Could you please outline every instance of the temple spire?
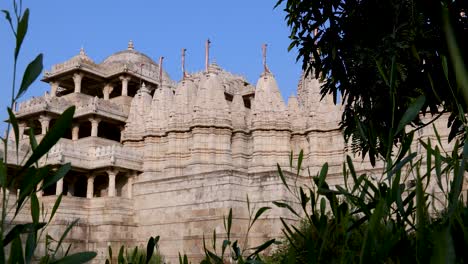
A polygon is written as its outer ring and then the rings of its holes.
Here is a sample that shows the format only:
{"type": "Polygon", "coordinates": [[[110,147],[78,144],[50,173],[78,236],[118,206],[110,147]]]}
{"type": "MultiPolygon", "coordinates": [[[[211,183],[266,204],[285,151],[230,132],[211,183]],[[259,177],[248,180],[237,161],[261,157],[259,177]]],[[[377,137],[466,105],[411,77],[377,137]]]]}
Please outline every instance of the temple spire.
{"type": "Polygon", "coordinates": [[[131,39],[128,43],[128,50],[134,50],[134,44],[132,40],[131,39]]]}
{"type": "Polygon", "coordinates": [[[182,70],[182,79],[184,80],[186,77],[185,62],[185,55],[186,49],[184,48],[182,48],[181,62],[182,70]]]}
{"type": "Polygon", "coordinates": [[[209,50],[211,42],[209,39],[207,39],[205,47],[205,72],[208,73],[209,71],[209,50]]]}
{"type": "Polygon", "coordinates": [[[262,47],[262,53],[263,61],[264,73],[270,73],[270,72],[267,65],[267,44],[263,44],[262,47]]]}

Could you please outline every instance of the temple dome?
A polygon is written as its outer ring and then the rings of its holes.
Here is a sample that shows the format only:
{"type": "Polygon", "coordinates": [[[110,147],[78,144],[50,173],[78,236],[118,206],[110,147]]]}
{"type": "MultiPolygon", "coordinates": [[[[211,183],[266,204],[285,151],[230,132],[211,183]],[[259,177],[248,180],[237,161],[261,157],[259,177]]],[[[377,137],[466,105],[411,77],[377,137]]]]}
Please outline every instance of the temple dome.
{"type": "Polygon", "coordinates": [[[111,55],[104,60],[101,64],[105,65],[114,64],[127,64],[131,63],[137,65],[141,64],[141,63],[150,65],[154,65],[157,66],[157,65],[151,58],[144,54],[140,52],[133,50],[125,50],[118,52],[111,55]]]}
{"type": "Polygon", "coordinates": [[[82,47],[80,50],[79,54],[71,58],[69,61],[78,62],[85,62],[94,64],[94,62],[85,52],[84,48],[82,47]]]}
{"type": "Polygon", "coordinates": [[[128,46],[127,50],[120,51],[113,54],[109,56],[101,63],[102,65],[119,64],[132,64],[139,65],[143,63],[144,64],[158,66],[150,57],[142,53],[137,51],[134,49],[134,45],[132,40],[130,40],[128,44],[128,46]]]}

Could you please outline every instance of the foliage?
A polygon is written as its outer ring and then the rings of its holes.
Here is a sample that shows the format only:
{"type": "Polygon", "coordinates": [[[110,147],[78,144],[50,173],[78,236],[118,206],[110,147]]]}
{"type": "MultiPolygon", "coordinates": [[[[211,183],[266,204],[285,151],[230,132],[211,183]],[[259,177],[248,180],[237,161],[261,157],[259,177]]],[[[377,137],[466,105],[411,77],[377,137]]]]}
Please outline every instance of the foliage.
{"type": "MultiPolygon", "coordinates": [[[[465,112],[468,100],[462,100],[468,81],[465,73],[458,71],[459,66],[467,62],[468,52],[464,49],[456,49],[451,44],[458,43],[458,47],[468,47],[468,19],[460,12],[468,9],[466,1],[381,0],[377,1],[367,0],[363,1],[323,0],[304,1],[296,0],[278,0],[276,7],[285,3],[286,20],[291,29],[289,49],[298,48],[299,52],[297,59],[303,61],[303,69],[308,73],[312,73],[323,81],[321,95],[332,94],[336,103],[340,96],[344,107],[341,123],[346,139],[351,141],[352,150],[362,153],[363,158],[368,155],[373,165],[378,157],[387,158],[396,143],[404,141],[405,133],[402,129],[397,132],[398,120],[402,120],[408,107],[424,95],[425,99],[420,109],[424,113],[429,112],[437,119],[443,111],[452,113],[447,124],[451,127],[450,140],[465,132],[463,120],[459,116],[465,112]],[[389,142],[390,137],[394,140],[389,142]]],[[[411,121],[417,127],[425,126],[417,114],[411,121]]]]}
{"type": "MultiPolygon", "coordinates": [[[[205,238],[203,238],[203,243],[205,258],[200,262],[206,264],[210,263],[217,264],[221,264],[227,262],[232,262],[241,264],[244,263],[263,263],[261,254],[277,241],[275,239],[271,239],[260,245],[252,248],[247,248],[249,235],[250,231],[257,220],[266,212],[272,208],[270,207],[262,207],[255,211],[251,206],[249,199],[247,195],[248,225],[247,230],[242,245],[238,240],[234,240],[231,236],[231,230],[233,223],[233,216],[232,209],[230,209],[228,216],[223,218],[224,227],[226,234],[226,238],[222,241],[221,250],[217,249],[218,238],[215,230],[213,230],[213,235],[211,249],[207,247],[205,238]]],[[[182,257],[179,253],[179,264],[189,264],[188,259],[185,253],[182,257]]]]}
{"type": "MultiPolygon", "coordinates": [[[[375,180],[368,174],[357,175],[352,161],[349,155],[343,166],[344,186],[330,187],[327,182],[328,164],[324,164],[320,172],[311,179],[310,187],[298,187],[297,191],[289,186],[279,167],[279,174],[285,186],[297,200],[300,205],[301,212],[286,203],[274,203],[280,207],[287,208],[303,222],[298,228],[282,219],[286,244],[273,255],[272,261],[276,263],[320,263],[326,261],[332,263],[461,263],[468,258],[466,250],[468,246],[468,203],[463,202],[461,193],[468,154],[468,141],[455,145],[451,153],[446,153],[439,148],[442,144],[438,136],[438,144],[433,146],[430,140],[420,142],[424,149],[425,157],[419,157],[408,149],[405,158],[394,164],[393,169],[384,171],[379,180],[375,180]],[[429,188],[434,185],[438,187],[438,191],[432,193],[429,188]],[[461,148],[462,155],[458,156],[461,148]]],[[[302,152],[299,156],[297,170],[301,170],[302,152]]]]}
{"type": "MultiPolygon", "coordinates": [[[[127,249],[123,246],[120,248],[116,263],[121,264],[125,264],[129,263],[136,264],[159,264],[164,263],[164,257],[160,253],[158,249],[159,236],[155,236],[157,237],[152,237],[148,240],[146,252],[141,250],[136,246],[136,247],[132,249],[127,249]]],[[[112,249],[109,245],[108,252],[108,257],[106,260],[106,264],[110,264],[115,263],[113,260],[112,249]]]]}
{"type": "MultiPolygon", "coordinates": [[[[17,64],[21,48],[28,29],[29,19],[29,9],[23,10],[22,1],[13,1],[13,12],[2,10],[15,38],[16,45],[14,50],[13,73],[13,81],[11,91],[11,103],[7,110],[9,117],[6,137],[2,138],[3,146],[3,156],[0,160],[0,184],[2,193],[0,227],[0,263],[32,263],[36,249],[45,229],[51,222],[61,202],[61,196],[58,197],[49,216],[45,212],[44,205],[40,206],[37,192],[49,187],[65,176],[72,166],[68,162],[55,170],[49,165],[39,167],[39,161],[65,133],[66,129],[70,127],[75,109],[74,107],[69,108],[61,115],[39,143],[31,132],[29,136],[31,149],[31,153],[20,163],[18,154],[19,140],[19,132],[18,123],[13,111],[13,107],[17,101],[37,78],[43,69],[42,60],[42,54],[38,55],[25,69],[19,89],[16,92],[16,80],[17,64]],[[28,202],[30,206],[31,222],[15,224],[15,219],[28,202]],[[15,138],[16,157],[9,157],[7,152],[14,147],[9,145],[9,134],[11,127],[15,138]],[[12,202],[8,191],[19,189],[17,200],[12,202]],[[14,164],[15,159],[20,166],[12,167],[8,164],[14,164]],[[5,252],[9,249],[9,253],[5,252]]],[[[64,238],[76,223],[75,220],[65,231],[58,241],[46,234],[46,253],[39,259],[39,263],[85,263],[97,255],[93,252],[81,252],[73,254],[69,254],[70,245],[66,250],[62,250],[64,238]]]]}

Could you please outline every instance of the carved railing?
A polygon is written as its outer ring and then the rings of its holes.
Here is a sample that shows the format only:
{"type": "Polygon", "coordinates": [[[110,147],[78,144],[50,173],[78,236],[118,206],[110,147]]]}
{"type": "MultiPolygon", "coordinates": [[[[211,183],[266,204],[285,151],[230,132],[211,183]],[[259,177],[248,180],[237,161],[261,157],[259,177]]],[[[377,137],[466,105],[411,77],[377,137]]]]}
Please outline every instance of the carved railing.
{"type": "Polygon", "coordinates": [[[88,61],[82,60],[72,60],[74,59],[67,61],[62,63],[53,65],[51,71],[46,71],[45,73],[45,77],[67,71],[73,69],[87,69],[101,74],[102,76],[102,69],[96,64],[88,61]]]}
{"type": "MultiPolygon", "coordinates": [[[[43,96],[41,97],[34,97],[19,104],[18,111],[15,113],[20,117],[29,114],[45,111],[61,114],[61,113],[74,104],[66,99],[59,97],[43,96]]],[[[110,114],[112,118],[117,118],[121,121],[125,121],[128,115],[128,110],[125,108],[108,100],[101,99],[96,97],[90,97],[86,100],[80,100],[75,104],[76,106],[75,116],[81,116],[90,113],[95,113],[110,114]]]]}
{"type": "MultiPolygon", "coordinates": [[[[88,169],[92,169],[104,167],[115,166],[135,170],[140,170],[142,166],[143,156],[141,153],[123,147],[116,142],[112,145],[104,146],[97,146],[88,140],[88,144],[83,144],[80,140],[76,141],[62,138],[58,143],[53,146],[47,154],[41,159],[40,164],[62,164],[70,161],[73,166],[88,169]]],[[[10,139],[8,145],[8,164],[19,164],[31,155],[31,150],[27,140],[22,140],[19,145],[18,160],[16,154],[16,149],[14,141],[10,139]]],[[[0,155],[3,159],[5,152],[3,148],[3,144],[0,144],[0,155]]]]}

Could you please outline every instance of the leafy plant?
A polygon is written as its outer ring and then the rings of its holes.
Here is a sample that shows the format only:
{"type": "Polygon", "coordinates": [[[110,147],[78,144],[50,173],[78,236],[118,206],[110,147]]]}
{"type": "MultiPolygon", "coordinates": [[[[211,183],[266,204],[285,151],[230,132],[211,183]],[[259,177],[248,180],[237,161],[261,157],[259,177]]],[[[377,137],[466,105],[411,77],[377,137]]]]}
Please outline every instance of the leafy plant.
{"type": "MultiPolygon", "coordinates": [[[[431,140],[419,142],[424,146],[426,157],[418,157],[411,152],[390,170],[383,173],[385,177],[377,181],[365,174],[357,175],[350,156],[343,166],[344,186],[337,185],[335,189],[330,187],[326,181],[328,167],[326,163],[317,175],[311,178],[311,185],[307,187],[299,187],[299,196],[295,196],[302,211],[298,211],[288,204],[275,202],[278,207],[286,208],[301,220],[300,226],[288,223],[282,219],[286,244],[271,258],[279,263],[320,263],[325,261],[333,263],[408,263],[412,262],[427,263],[461,263],[468,258],[466,251],[468,244],[468,217],[468,203],[463,203],[461,196],[461,189],[468,151],[468,142],[464,142],[462,156],[458,156],[460,146],[456,145],[451,153],[443,155],[437,145],[432,146],[431,140]],[[434,193],[429,192],[429,186],[435,182],[444,196],[442,200],[434,193]],[[441,201],[445,202],[442,206],[436,207],[441,201]],[[444,181],[449,182],[448,186],[444,187],[444,181]]],[[[292,190],[283,175],[280,168],[279,174],[288,190],[292,190]]]]}
{"type": "MultiPolygon", "coordinates": [[[[249,199],[247,195],[248,223],[247,231],[244,237],[243,244],[240,244],[238,240],[233,240],[231,236],[231,231],[233,223],[233,217],[232,208],[231,208],[227,217],[223,217],[223,223],[226,234],[226,238],[222,242],[220,252],[217,248],[218,238],[215,230],[213,230],[212,244],[210,250],[207,246],[205,238],[203,238],[203,245],[205,254],[205,258],[200,263],[208,263],[221,264],[230,261],[241,264],[244,263],[262,263],[261,254],[277,241],[274,239],[269,240],[259,246],[250,248],[247,247],[248,243],[249,234],[256,221],[266,212],[272,208],[270,207],[262,207],[255,211],[251,206],[249,199]]],[[[183,256],[179,254],[179,264],[188,264],[188,257],[184,254],[183,256]]]]}
{"type": "MultiPolygon", "coordinates": [[[[465,133],[463,119],[459,114],[466,112],[467,100],[458,100],[465,95],[462,82],[467,82],[466,73],[459,69],[468,58],[466,50],[453,48],[457,42],[459,47],[466,47],[468,43],[468,20],[462,17],[462,11],[467,9],[466,1],[460,0],[453,1],[415,0],[366,1],[320,0],[308,1],[294,0],[278,0],[276,6],[282,6],[287,14],[286,21],[290,29],[290,49],[298,48],[297,60],[302,62],[304,71],[322,80],[321,95],[332,94],[336,103],[339,99],[344,107],[341,123],[345,137],[351,143],[351,149],[364,157],[368,156],[373,166],[378,158],[386,159],[388,152],[393,150],[395,145],[404,141],[405,133],[402,129],[394,135],[397,127],[395,120],[401,120],[407,108],[421,97],[426,97],[420,111],[430,113],[435,120],[447,112],[451,114],[447,125],[452,129],[448,138],[453,139],[458,135],[462,138],[465,133]],[[446,44],[445,39],[453,40],[446,44]]],[[[428,125],[417,114],[411,121],[415,127],[420,128],[428,125]]]]}
{"type": "MultiPolygon", "coordinates": [[[[29,9],[23,10],[22,0],[13,1],[13,12],[2,10],[15,38],[16,45],[14,50],[13,73],[13,79],[11,91],[11,103],[7,109],[9,116],[7,128],[7,136],[1,139],[3,143],[3,156],[0,160],[0,184],[2,192],[0,227],[0,263],[29,263],[33,262],[38,243],[42,236],[45,229],[51,222],[61,202],[61,194],[57,199],[48,218],[44,209],[44,205],[40,206],[37,192],[49,187],[65,176],[72,166],[68,162],[55,170],[49,165],[39,167],[39,161],[57,142],[71,125],[75,109],[71,107],[63,112],[52,127],[38,143],[30,130],[29,139],[31,151],[20,163],[18,151],[20,141],[18,123],[14,113],[13,107],[17,101],[37,78],[43,69],[42,59],[43,55],[39,54],[25,69],[19,89],[16,90],[17,64],[21,48],[28,29],[29,19],[29,9]],[[30,206],[30,222],[18,224],[14,221],[19,213],[24,211],[24,207],[28,202],[30,206]],[[13,131],[16,154],[16,161],[8,155],[10,149],[8,136],[11,128],[13,131]],[[12,202],[8,191],[19,189],[17,199],[12,202]],[[9,253],[4,252],[9,248],[9,253]]],[[[77,221],[74,221],[66,230],[58,241],[54,241],[50,236],[46,235],[46,255],[40,258],[39,263],[84,263],[95,257],[97,253],[91,252],[81,252],[69,255],[69,246],[65,253],[60,251],[65,237],[77,221]],[[56,246],[52,249],[52,240],[56,246]]]]}
{"type": "MultiPolygon", "coordinates": [[[[122,245],[120,249],[118,254],[116,263],[121,264],[125,264],[129,263],[136,264],[157,264],[164,263],[164,258],[159,252],[158,248],[158,244],[160,237],[156,236],[157,237],[150,237],[147,244],[146,252],[140,250],[137,246],[132,249],[127,249],[122,245]]],[[[112,249],[109,245],[108,252],[108,257],[106,260],[106,264],[110,264],[115,263],[113,260],[112,249]]]]}

